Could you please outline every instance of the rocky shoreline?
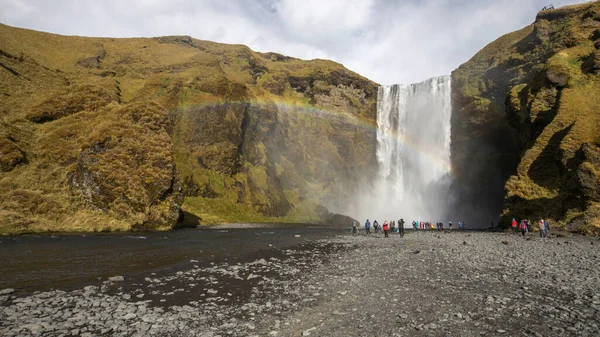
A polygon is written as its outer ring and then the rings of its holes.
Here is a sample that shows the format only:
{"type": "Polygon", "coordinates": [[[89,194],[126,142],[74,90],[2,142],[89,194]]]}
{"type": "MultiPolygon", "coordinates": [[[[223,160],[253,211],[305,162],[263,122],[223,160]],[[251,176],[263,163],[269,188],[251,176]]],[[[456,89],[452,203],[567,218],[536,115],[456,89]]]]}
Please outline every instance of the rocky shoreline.
{"type": "Polygon", "coordinates": [[[511,234],[471,232],[410,232],[401,240],[396,234],[389,238],[344,235],[301,244],[292,248],[266,250],[235,261],[192,261],[171,273],[158,275],[146,274],[135,277],[117,277],[72,291],[52,291],[14,297],[9,288],[0,292],[0,335],[7,336],[374,336],[600,336],[600,269],[600,240],[583,237],[554,237],[544,242],[534,235],[523,238],[511,234]]]}

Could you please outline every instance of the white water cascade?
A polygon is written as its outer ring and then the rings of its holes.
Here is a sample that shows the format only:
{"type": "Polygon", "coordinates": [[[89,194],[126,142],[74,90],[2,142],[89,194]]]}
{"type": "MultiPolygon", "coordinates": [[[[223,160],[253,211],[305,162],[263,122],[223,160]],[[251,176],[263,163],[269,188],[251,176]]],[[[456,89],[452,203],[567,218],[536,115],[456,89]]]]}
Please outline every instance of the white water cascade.
{"type": "Polygon", "coordinates": [[[451,167],[450,156],[451,80],[450,75],[430,79],[421,83],[406,85],[381,86],[378,91],[377,112],[377,150],[378,172],[372,196],[368,202],[368,211],[371,219],[376,219],[381,223],[385,220],[397,220],[402,217],[408,225],[414,220],[430,221],[434,223],[440,221],[446,222],[443,218],[447,212],[450,172],[451,167]]]}

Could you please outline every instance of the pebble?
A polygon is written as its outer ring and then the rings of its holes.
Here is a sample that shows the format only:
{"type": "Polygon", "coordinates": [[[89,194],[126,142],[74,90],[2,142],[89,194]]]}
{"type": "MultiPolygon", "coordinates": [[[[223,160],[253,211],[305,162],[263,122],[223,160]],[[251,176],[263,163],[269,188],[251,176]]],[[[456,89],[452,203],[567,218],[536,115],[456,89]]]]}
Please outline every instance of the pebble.
{"type": "Polygon", "coordinates": [[[111,278],[99,286],[88,286],[68,292],[50,291],[17,298],[5,294],[0,300],[0,335],[13,336],[32,335],[36,332],[53,336],[93,335],[136,336],[191,335],[204,337],[247,336],[305,336],[358,335],[380,335],[382,331],[391,331],[390,336],[409,336],[411,330],[424,331],[423,335],[449,335],[508,334],[506,322],[515,321],[524,322],[523,331],[533,331],[541,314],[552,320],[552,335],[598,335],[600,297],[597,293],[597,257],[593,254],[583,254],[590,245],[549,246],[534,240],[529,242],[500,234],[473,234],[468,246],[461,245],[463,236],[456,232],[441,240],[427,233],[411,233],[401,240],[393,235],[390,240],[345,236],[324,242],[348,249],[340,253],[333,251],[326,259],[319,248],[314,248],[302,256],[297,250],[281,250],[284,256],[266,257],[250,262],[217,262],[201,267],[188,265],[190,269],[151,277],[131,277],[132,288],[120,288],[109,282],[122,282],[124,277],[111,278]],[[528,260],[526,252],[541,251],[551,258],[542,264],[528,260]],[[375,286],[382,276],[403,284],[388,289],[375,286]],[[366,247],[380,258],[363,262],[361,249],[366,247]],[[381,311],[400,313],[390,319],[381,319],[381,311]],[[247,292],[241,295],[237,285],[248,284],[247,292]],[[499,238],[510,239],[510,247],[502,246],[499,238]],[[314,322],[317,327],[305,330],[307,322],[314,322]],[[490,249],[507,255],[485,254],[490,249]],[[569,280],[568,288],[560,279],[569,280]],[[461,313],[472,307],[472,312],[461,313]],[[189,284],[197,285],[194,291],[189,284]]]}

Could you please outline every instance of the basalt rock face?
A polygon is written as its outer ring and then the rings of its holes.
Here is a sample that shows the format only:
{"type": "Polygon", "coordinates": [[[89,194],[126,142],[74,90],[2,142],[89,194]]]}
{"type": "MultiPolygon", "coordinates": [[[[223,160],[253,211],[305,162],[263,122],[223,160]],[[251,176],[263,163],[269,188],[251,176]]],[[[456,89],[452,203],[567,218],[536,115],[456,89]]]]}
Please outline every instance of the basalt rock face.
{"type": "Polygon", "coordinates": [[[474,205],[476,209],[483,209],[491,216],[501,213],[503,224],[512,218],[549,219],[554,225],[585,232],[597,232],[600,225],[598,147],[600,143],[600,80],[598,74],[598,51],[600,36],[596,33],[600,26],[600,2],[584,4],[540,12],[533,24],[521,30],[504,36],[490,44],[453,73],[453,164],[457,173],[460,204],[474,205]],[[498,180],[491,182],[489,172],[497,172],[498,180]],[[503,209],[492,206],[503,204],[503,209]]]}
{"type": "Polygon", "coordinates": [[[377,85],[333,62],[321,60],[304,61],[274,53],[257,53],[244,46],[221,44],[180,36],[145,39],[125,39],[66,37],[0,25],[0,224],[0,233],[15,233],[32,231],[162,229],[172,228],[183,211],[201,223],[267,221],[328,223],[330,211],[343,211],[347,199],[375,171],[375,122],[377,85]]]}

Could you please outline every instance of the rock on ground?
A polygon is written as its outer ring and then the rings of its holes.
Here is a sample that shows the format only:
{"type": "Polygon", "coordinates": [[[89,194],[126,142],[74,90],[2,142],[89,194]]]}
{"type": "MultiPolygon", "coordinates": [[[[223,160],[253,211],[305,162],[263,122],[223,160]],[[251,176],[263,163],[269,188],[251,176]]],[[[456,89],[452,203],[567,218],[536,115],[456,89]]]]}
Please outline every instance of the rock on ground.
{"type": "Polygon", "coordinates": [[[555,238],[543,241],[533,235],[527,240],[513,235],[500,233],[430,232],[410,232],[401,240],[396,234],[385,240],[380,236],[342,236],[237,262],[220,261],[205,264],[194,262],[186,268],[161,276],[149,274],[130,281],[129,277],[118,283],[107,281],[98,286],[89,286],[73,291],[53,291],[22,296],[6,292],[0,303],[0,336],[345,336],[600,336],[600,295],[597,287],[600,282],[600,254],[589,238],[555,238]]]}

